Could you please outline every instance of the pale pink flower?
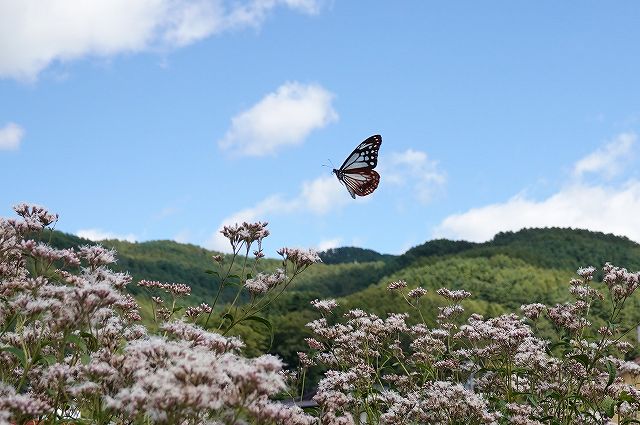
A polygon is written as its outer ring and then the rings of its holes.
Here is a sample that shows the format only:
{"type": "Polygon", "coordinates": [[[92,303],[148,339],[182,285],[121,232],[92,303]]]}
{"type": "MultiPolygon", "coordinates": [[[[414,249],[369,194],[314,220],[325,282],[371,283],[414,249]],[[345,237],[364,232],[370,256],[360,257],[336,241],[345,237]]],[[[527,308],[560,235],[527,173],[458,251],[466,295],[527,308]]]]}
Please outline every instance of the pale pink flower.
{"type": "Polygon", "coordinates": [[[28,231],[38,231],[52,224],[58,220],[58,215],[50,213],[43,207],[35,204],[21,203],[13,206],[14,211],[21,217],[22,217],[28,231]]]}
{"type": "Polygon", "coordinates": [[[157,281],[141,280],[138,284],[138,286],[153,289],[151,288],[156,288],[177,297],[186,296],[190,295],[191,291],[191,287],[188,285],[180,283],[165,283],[157,281]]]}
{"type": "Polygon", "coordinates": [[[25,416],[30,417],[36,417],[50,412],[51,408],[48,403],[36,397],[36,395],[28,393],[18,395],[13,387],[3,382],[0,382],[0,412],[8,412],[8,419],[15,417],[21,417],[25,416]]]}
{"type": "Polygon", "coordinates": [[[103,247],[99,245],[84,245],[86,246],[81,246],[78,253],[79,257],[85,260],[93,267],[99,267],[99,266],[111,264],[116,262],[116,257],[115,250],[110,250],[103,247]]]}
{"type": "Polygon", "coordinates": [[[261,244],[262,240],[269,235],[269,231],[265,227],[269,224],[266,222],[249,223],[245,222],[241,224],[233,224],[235,225],[224,226],[221,232],[225,238],[229,239],[233,251],[236,252],[242,244],[246,244],[247,248],[254,242],[261,244]]]}
{"type": "Polygon", "coordinates": [[[402,280],[397,280],[399,281],[395,281],[388,284],[387,289],[391,291],[401,289],[407,287],[407,285],[406,281],[402,280]]]}
{"type": "Polygon", "coordinates": [[[284,247],[277,251],[278,254],[283,257],[284,261],[289,261],[295,265],[296,269],[304,269],[312,264],[317,263],[322,261],[316,251],[312,249],[307,249],[307,250],[295,248],[288,248],[284,247]]]}
{"type": "Polygon", "coordinates": [[[285,282],[286,280],[286,276],[283,269],[277,269],[275,273],[269,274],[259,273],[253,278],[247,279],[244,285],[246,289],[250,292],[254,294],[263,294],[272,289],[285,282]]]}
{"type": "Polygon", "coordinates": [[[423,288],[419,287],[416,288],[411,290],[407,293],[407,297],[417,299],[422,297],[427,294],[427,290],[423,288]]]}
{"type": "Polygon", "coordinates": [[[207,331],[194,324],[188,323],[181,321],[175,321],[161,325],[161,329],[183,341],[189,342],[194,346],[201,346],[220,353],[237,350],[245,346],[238,338],[232,337],[226,337],[214,332],[207,331]]]}
{"type": "Polygon", "coordinates": [[[320,342],[314,338],[305,338],[305,340],[310,348],[314,350],[324,350],[326,347],[320,342]]]}
{"type": "Polygon", "coordinates": [[[439,288],[436,292],[441,296],[452,301],[458,302],[470,297],[473,295],[469,292],[464,290],[450,290],[446,288],[439,288]]]}
{"type": "Polygon", "coordinates": [[[313,307],[318,310],[325,313],[329,313],[335,309],[338,305],[335,299],[330,299],[322,300],[316,299],[310,302],[313,307]]]}
{"type": "Polygon", "coordinates": [[[298,357],[299,361],[301,367],[306,368],[312,367],[316,364],[311,357],[309,357],[306,353],[302,352],[297,352],[298,357]]]}
{"type": "Polygon", "coordinates": [[[542,312],[546,311],[547,307],[543,304],[539,303],[534,303],[532,304],[522,305],[521,310],[525,316],[532,320],[538,319],[542,312]]]}
{"type": "Polygon", "coordinates": [[[594,267],[590,266],[589,267],[585,267],[577,269],[577,274],[581,276],[583,279],[588,280],[592,280],[593,278],[593,274],[594,274],[596,270],[594,267]]]}
{"type": "Polygon", "coordinates": [[[438,319],[442,320],[447,319],[454,315],[458,315],[464,312],[464,308],[460,305],[458,304],[448,306],[444,307],[439,307],[438,310],[439,310],[438,319]]]}

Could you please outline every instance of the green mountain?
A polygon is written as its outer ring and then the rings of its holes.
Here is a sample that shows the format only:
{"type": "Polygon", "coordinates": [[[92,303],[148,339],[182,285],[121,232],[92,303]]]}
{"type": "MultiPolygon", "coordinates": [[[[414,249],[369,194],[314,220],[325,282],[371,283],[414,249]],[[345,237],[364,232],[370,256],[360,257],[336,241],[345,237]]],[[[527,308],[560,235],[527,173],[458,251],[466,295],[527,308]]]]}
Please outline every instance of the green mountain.
{"type": "MultiPolygon", "coordinates": [[[[214,269],[213,255],[220,254],[191,244],[183,244],[167,240],[134,243],[116,240],[106,240],[100,242],[103,246],[117,250],[118,262],[113,269],[129,272],[133,278],[133,283],[128,289],[134,294],[140,294],[140,289],[134,284],[143,279],[189,284],[192,288],[191,303],[196,304],[208,301],[215,296],[219,283],[218,279],[204,271],[214,269]]],[[[383,261],[368,262],[338,261],[334,264],[316,264],[299,277],[294,287],[295,291],[303,292],[314,298],[333,297],[344,296],[363,289],[380,279],[387,272],[383,261]]],[[[54,230],[51,236],[52,245],[61,248],[68,248],[94,243],[88,240],[54,230]]],[[[260,260],[257,272],[269,272],[280,266],[282,260],[268,259],[260,260]]],[[[222,302],[231,302],[235,296],[236,289],[228,286],[221,296],[222,302]]],[[[390,257],[375,253],[379,259],[390,257]]]]}
{"type": "MultiPolygon", "coordinates": [[[[305,324],[319,316],[308,303],[315,298],[337,298],[342,312],[353,307],[381,314],[408,311],[403,298],[385,289],[388,283],[402,278],[411,287],[422,286],[430,292],[422,300],[421,310],[426,321],[433,321],[444,302],[435,292],[440,287],[469,290],[474,296],[465,302],[466,312],[493,316],[509,311],[518,311],[520,305],[535,302],[551,304],[568,300],[568,283],[578,268],[591,265],[600,268],[607,262],[632,270],[640,270],[640,245],[626,238],[602,233],[575,229],[547,228],[498,233],[491,241],[483,243],[437,239],[417,246],[398,256],[381,254],[374,251],[352,247],[337,248],[320,253],[325,264],[316,264],[304,272],[299,279],[266,313],[275,330],[272,351],[280,355],[290,364],[296,364],[296,352],[306,349],[303,337],[310,336],[305,324]]],[[[135,280],[130,290],[137,295],[142,295],[135,283],[141,279],[186,283],[193,287],[189,302],[195,304],[212,300],[219,285],[218,278],[204,271],[215,267],[211,257],[215,253],[197,246],[167,241],[132,243],[120,241],[102,241],[103,245],[118,250],[117,269],[129,271],[135,280]]],[[[640,302],[637,296],[627,304],[623,317],[623,325],[632,326],[640,321],[640,302]]],[[[53,232],[51,241],[54,246],[71,247],[92,242],[68,234],[53,232]]],[[[242,337],[250,339],[248,346],[263,350],[269,347],[269,337],[249,330],[242,337]]],[[[278,259],[262,259],[257,271],[272,271],[281,264],[278,259]]],[[[231,287],[222,294],[221,302],[230,302],[238,289],[231,287]]]]}
{"type": "Polygon", "coordinates": [[[598,267],[608,261],[632,269],[640,269],[640,245],[624,237],[578,229],[562,228],[534,228],[511,232],[500,232],[490,241],[483,243],[474,243],[465,241],[433,240],[412,248],[399,258],[404,266],[414,263],[423,263],[432,261],[434,257],[455,254],[466,257],[489,257],[500,254],[521,259],[530,264],[543,267],[575,270],[580,267],[591,265],[598,267]]]}
{"type": "MultiPolygon", "coordinates": [[[[416,280],[423,271],[422,267],[457,258],[462,259],[506,257],[539,268],[561,270],[567,273],[573,273],[580,267],[592,265],[598,268],[608,262],[633,270],[640,270],[640,245],[624,237],[578,229],[547,228],[543,229],[526,229],[516,232],[502,232],[486,243],[476,243],[441,239],[433,240],[412,248],[400,256],[381,254],[371,250],[352,247],[335,248],[320,253],[324,263],[313,266],[302,275],[294,286],[293,291],[305,293],[314,297],[343,297],[363,290],[374,284],[391,279],[413,269],[416,280]]],[[[165,240],[136,243],[114,240],[101,241],[104,246],[115,249],[118,254],[117,269],[127,271],[134,277],[134,283],[142,279],[191,284],[194,303],[206,300],[217,292],[218,280],[204,271],[213,268],[214,264],[210,257],[216,253],[194,245],[165,240]]],[[[63,248],[93,243],[75,236],[56,231],[51,234],[51,244],[63,248]]],[[[280,260],[263,259],[258,271],[269,271],[279,266],[280,260]]],[[[223,295],[223,300],[230,300],[235,291],[223,295]]],[[[133,284],[131,290],[134,294],[139,292],[133,284]]]]}
{"type": "Polygon", "coordinates": [[[354,247],[342,247],[338,248],[332,248],[319,253],[323,263],[328,264],[359,263],[381,261],[386,261],[395,258],[395,256],[387,254],[381,254],[373,250],[354,247]]]}

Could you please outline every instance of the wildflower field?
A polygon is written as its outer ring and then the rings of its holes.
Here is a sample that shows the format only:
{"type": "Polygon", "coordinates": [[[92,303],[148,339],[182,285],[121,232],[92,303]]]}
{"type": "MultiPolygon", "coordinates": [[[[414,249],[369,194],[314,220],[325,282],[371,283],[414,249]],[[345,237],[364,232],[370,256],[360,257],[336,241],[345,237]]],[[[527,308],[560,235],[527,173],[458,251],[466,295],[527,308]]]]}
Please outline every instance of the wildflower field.
{"type": "MultiPolygon", "coordinates": [[[[391,270],[379,262],[366,263],[361,275],[381,271],[387,281],[355,288],[350,296],[337,299],[302,298],[314,292],[291,292],[316,267],[325,267],[322,277],[329,280],[336,269],[348,274],[361,269],[338,265],[329,271],[315,250],[280,248],[278,262],[265,258],[261,243],[269,234],[266,223],[245,223],[223,228],[233,253],[208,257],[209,268],[200,271],[217,283],[211,292],[194,300],[189,282],[174,283],[135,277],[117,268],[118,252],[95,244],[62,249],[51,244],[57,216],[38,206],[22,204],[15,207],[18,218],[0,219],[0,424],[96,423],[105,424],[573,424],[640,423],[640,390],[634,384],[640,374],[640,366],[635,362],[639,274],[606,262],[600,270],[586,264],[562,284],[566,301],[546,304],[536,301],[516,307],[512,298],[523,279],[502,287],[498,298],[507,301],[499,308],[486,299],[474,300],[473,288],[482,293],[486,288],[463,265],[476,270],[505,270],[506,258],[494,252],[475,262],[450,263],[454,260],[415,255],[412,269],[398,259],[391,270]],[[311,393],[313,402],[303,409],[296,404],[311,393]],[[300,318],[308,319],[296,333],[281,330],[298,326],[300,318]],[[293,308],[303,302],[310,310],[293,308]]],[[[531,289],[539,301],[555,296],[551,269],[547,285],[531,289]]],[[[439,241],[452,254],[463,246],[439,241]]],[[[522,271],[530,267],[522,259],[515,263],[522,271]]]]}

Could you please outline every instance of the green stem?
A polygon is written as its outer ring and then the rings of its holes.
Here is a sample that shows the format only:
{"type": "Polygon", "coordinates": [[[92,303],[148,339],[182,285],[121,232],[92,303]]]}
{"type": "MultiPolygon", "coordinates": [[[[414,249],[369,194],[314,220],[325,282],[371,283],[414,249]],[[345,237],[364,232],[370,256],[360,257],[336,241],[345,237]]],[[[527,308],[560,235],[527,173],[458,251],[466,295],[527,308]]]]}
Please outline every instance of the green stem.
{"type": "Polygon", "coordinates": [[[246,245],[246,251],[243,262],[242,271],[240,277],[240,284],[237,292],[235,296],[233,301],[229,307],[227,314],[230,314],[238,299],[241,293],[244,288],[242,281],[245,280],[245,273],[248,256],[250,249],[250,245],[246,245]]]}
{"type": "Polygon", "coordinates": [[[229,267],[225,275],[220,282],[220,284],[217,292],[213,302],[211,306],[211,310],[208,315],[204,327],[207,328],[209,321],[214,310],[223,288],[230,273],[239,249],[238,251],[234,250],[229,267]]]}
{"type": "Polygon", "coordinates": [[[303,368],[301,384],[300,395],[300,400],[302,403],[303,399],[304,392],[306,373],[306,368],[303,368]]]}

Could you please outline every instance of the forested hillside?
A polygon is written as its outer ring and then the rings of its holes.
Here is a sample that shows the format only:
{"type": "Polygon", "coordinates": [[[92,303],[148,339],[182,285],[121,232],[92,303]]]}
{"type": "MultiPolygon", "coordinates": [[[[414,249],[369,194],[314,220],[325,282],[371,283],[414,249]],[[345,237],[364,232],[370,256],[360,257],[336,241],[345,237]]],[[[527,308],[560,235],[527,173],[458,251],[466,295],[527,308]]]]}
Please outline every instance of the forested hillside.
{"type": "MultiPolygon", "coordinates": [[[[626,238],[582,230],[550,228],[499,233],[487,243],[473,243],[464,241],[432,240],[411,249],[398,257],[353,247],[333,249],[320,254],[326,264],[317,264],[305,271],[291,287],[265,313],[273,326],[274,340],[271,349],[290,363],[296,363],[296,352],[305,348],[303,337],[309,336],[305,324],[318,317],[308,304],[315,298],[337,298],[342,312],[350,308],[360,308],[383,316],[388,313],[406,311],[407,306],[402,298],[386,289],[387,283],[403,278],[412,287],[421,286],[430,292],[422,300],[423,314],[427,320],[434,321],[439,307],[445,302],[434,293],[438,288],[465,289],[474,295],[465,302],[467,312],[493,316],[509,311],[517,311],[522,304],[537,302],[551,304],[569,299],[568,283],[578,268],[591,265],[601,268],[606,261],[633,271],[640,269],[640,245],[626,238]]],[[[192,305],[210,301],[218,288],[219,278],[205,271],[213,269],[212,252],[197,246],[165,241],[134,243],[119,241],[102,241],[104,245],[118,250],[118,269],[130,271],[134,279],[130,292],[140,295],[135,283],[141,279],[186,283],[194,288],[187,302],[192,305]]],[[[51,241],[57,247],[70,247],[91,242],[55,231],[51,241]]],[[[268,336],[245,329],[243,335],[249,346],[266,348],[270,345],[268,336]]],[[[640,304],[636,296],[623,313],[624,323],[631,325],[640,321],[640,304]]],[[[254,272],[272,271],[281,264],[278,259],[262,259],[254,272]]],[[[230,302],[237,289],[229,286],[221,295],[222,302],[230,302]]]]}
{"type": "Polygon", "coordinates": [[[364,262],[384,261],[393,258],[394,256],[387,254],[381,254],[373,250],[354,247],[342,247],[338,248],[331,248],[320,253],[320,256],[324,264],[334,264],[364,262]]]}
{"type": "MultiPolygon", "coordinates": [[[[375,251],[352,247],[332,249],[321,253],[324,264],[315,266],[302,276],[294,289],[310,293],[318,297],[341,297],[361,290],[404,269],[433,264],[449,257],[472,258],[489,258],[501,255],[514,259],[519,259],[530,265],[574,272],[577,268],[589,265],[602,266],[606,261],[634,270],[640,269],[640,245],[626,238],[602,233],[575,229],[548,228],[544,229],[525,229],[518,232],[503,232],[496,235],[493,240],[481,244],[463,241],[433,240],[412,248],[400,256],[380,254],[375,251]]],[[[100,242],[118,252],[118,268],[129,271],[135,280],[144,279],[187,283],[192,286],[194,296],[205,299],[217,290],[217,281],[204,271],[212,268],[211,256],[216,253],[194,245],[178,243],[170,240],[135,243],[113,240],[100,242]]],[[[65,248],[91,243],[91,241],[60,232],[53,232],[52,245],[65,248]]],[[[270,270],[278,266],[280,260],[264,259],[259,266],[259,270],[270,270]]]]}

